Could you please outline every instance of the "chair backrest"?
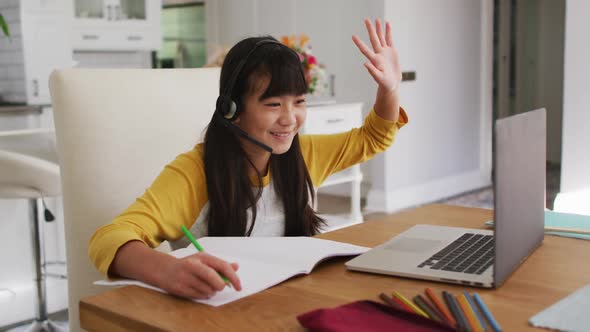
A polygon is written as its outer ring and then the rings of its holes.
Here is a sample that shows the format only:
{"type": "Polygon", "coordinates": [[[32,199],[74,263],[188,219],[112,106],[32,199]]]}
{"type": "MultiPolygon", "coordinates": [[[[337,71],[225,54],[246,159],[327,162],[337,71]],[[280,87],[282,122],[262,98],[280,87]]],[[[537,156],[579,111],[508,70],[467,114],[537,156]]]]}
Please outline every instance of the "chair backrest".
{"type": "Polygon", "coordinates": [[[102,277],[91,264],[87,255],[88,240],[97,228],[109,222],[139,196],[151,183],[167,163],[173,160],[175,156],[190,149],[201,139],[214,110],[219,86],[219,68],[202,68],[196,69],[153,70],[149,69],[71,69],[55,71],[50,78],[50,88],[54,113],[59,159],[62,177],[69,299],[69,314],[71,331],[80,330],[78,306],[80,298],[107,290],[92,284],[102,277]]]}

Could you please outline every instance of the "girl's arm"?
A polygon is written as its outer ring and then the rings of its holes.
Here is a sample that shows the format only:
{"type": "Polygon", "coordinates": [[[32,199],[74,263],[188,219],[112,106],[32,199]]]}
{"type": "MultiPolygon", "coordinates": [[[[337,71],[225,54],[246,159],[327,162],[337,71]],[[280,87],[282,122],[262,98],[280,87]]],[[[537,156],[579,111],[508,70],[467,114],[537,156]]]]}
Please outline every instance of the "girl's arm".
{"type": "Polygon", "coordinates": [[[374,112],[370,112],[361,128],[355,128],[348,132],[330,135],[302,135],[300,139],[302,151],[315,186],[319,186],[329,175],[358,163],[368,160],[376,154],[385,150],[391,145],[398,130],[408,122],[407,115],[400,107],[399,98],[399,87],[401,79],[401,72],[397,52],[393,45],[390,24],[386,23],[385,36],[382,31],[381,22],[376,20],[376,30],[372,25],[371,21],[366,18],[365,23],[373,50],[367,46],[356,36],[351,37],[367,60],[364,65],[378,84],[377,95],[373,106],[374,112]]]}
{"type": "Polygon", "coordinates": [[[183,236],[181,225],[191,228],[207,199],[200,145],[194,149],[179,156],[162,171],[146,191],[110,224],[105,225],[96,231],[89,243],[89,256],[100,272],[110,277],[122,277],[134,279],[156,286],[176,295],[194,298],[207,298],[225,286],[217,271],[227,276],[236,289],[241,289],[240,283],[235,273],[236,266],[206,254],[197,254],[179,259],[151,249],[157,247],[163,240],[177,240],[183,236]]]}
{"type": "Polygon", "coordinates": [[[209,298],[217,292],[222,290],[226,285],[219,275],[219,272],[228,278],[236,290],[241,290],[241,284],[236,272],[239,266],[235,263],[230,264],[216,257],[203,253],[199,253],[180,259],[152,249],[140,241],[131,241],[119,248],[109,270],[109,276],[119,276],[139,280],[163,289],[172,294],[189,298],[209,298]]]}

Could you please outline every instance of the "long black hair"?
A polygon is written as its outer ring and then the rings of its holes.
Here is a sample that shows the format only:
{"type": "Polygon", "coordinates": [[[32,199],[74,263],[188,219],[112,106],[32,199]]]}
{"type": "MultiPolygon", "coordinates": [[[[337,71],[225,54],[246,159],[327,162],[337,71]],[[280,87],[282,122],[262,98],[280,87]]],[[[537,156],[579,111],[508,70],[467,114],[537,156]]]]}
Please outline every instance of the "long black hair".
{"type": "MultiPolygon", "coordinates": [[[[262,174],[257,170],[258,188],[254,189],[248,173],[248,164],[256,169],[243,149],[234,133],[227,128],[217,109],[206,131],[204,142],[204,163],[209,202],[208,219],[208,235],[213,236],[250,236],[257,216],[256,204],[263,191],[262,174]],[[248,230],[247,209],[251,209],[252,221],[248,230]]],[[[272,154],[270,158],[270,170],[275,191],[282,201],[285,217],[285,236],[309,236],[317,234],[325,223],[309,205],[314,198],[314,190],[312,181],[300,150],[298,133],[294,138],[290,149],[282,154],[272,154]]],[[[268,43],[256,48],[240,71],[231,93],[231,98],[236,102],[239,112],[244,106],[245,97],[255,91],[257,84],[261,78],[267,78],[271,80],[261,98],[285,95],[304,95],[307,91],[307,84],[302,74],[301,64],[297,55],[285,46],[275,43],[268,43]]],[[[227,91],[227,86],[239,63],[254,47],[260,41],[266,39],[276,41],[273,37],[266,36],[248,38],[239,42],[228,52],[222,67],[220,79],[220,95],[227,91]]]]}

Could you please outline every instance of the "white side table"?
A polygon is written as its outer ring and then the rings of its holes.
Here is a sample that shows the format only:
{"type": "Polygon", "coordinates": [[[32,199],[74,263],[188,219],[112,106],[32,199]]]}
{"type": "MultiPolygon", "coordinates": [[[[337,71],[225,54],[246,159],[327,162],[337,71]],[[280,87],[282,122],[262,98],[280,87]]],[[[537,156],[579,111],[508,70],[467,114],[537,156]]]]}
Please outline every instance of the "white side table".
{"type": "MultiPolygon", "coordinates": [[[[344,104],[330,104],[314,106],[308,106],[307,114],[307,118],[304,126],[301,130],[303,134],[331,134],[348,131],[353,128],[362,126],[362,103],[348,103],[344,104]]],[[[358,164],[332,175],[325,180],[321,187],[350,182],[351,184],[351,205],[350,220],[354,223],[359,223],[363,221],[361,210],[361,183],[363,176],[359,165],[358,164]]]]}

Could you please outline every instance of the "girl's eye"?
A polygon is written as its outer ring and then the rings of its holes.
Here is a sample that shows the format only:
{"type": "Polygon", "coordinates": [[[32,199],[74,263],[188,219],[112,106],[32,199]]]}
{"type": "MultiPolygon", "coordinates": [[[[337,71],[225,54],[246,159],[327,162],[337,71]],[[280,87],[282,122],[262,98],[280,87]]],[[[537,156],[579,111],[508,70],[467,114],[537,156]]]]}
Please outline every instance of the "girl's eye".
{"type": "Polygon", "coordinates": [[[306,102],[306,100],[304,99],[300,99],[295,102],[298,104],[305,104],[306,102]]]}
{"type": "Polygon", "coordinates": [[[272,107],[280,107],[280,103],[266,103],[265,106],[272,107]]]}

